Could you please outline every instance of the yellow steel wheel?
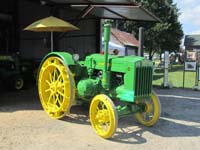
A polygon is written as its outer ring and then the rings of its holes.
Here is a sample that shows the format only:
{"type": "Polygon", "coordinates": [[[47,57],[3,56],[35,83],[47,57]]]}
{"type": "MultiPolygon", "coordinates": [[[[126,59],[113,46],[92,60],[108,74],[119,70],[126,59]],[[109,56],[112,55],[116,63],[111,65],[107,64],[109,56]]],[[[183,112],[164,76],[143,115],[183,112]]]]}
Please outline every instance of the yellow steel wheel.
{"type": "Polygon", "coordinates": [[[158,120],[160,116],[161,111],[161,107],[159,99],[156,95],[155,92],[152,92],[152,94],[150,98],[140,102],[144,107],[144,111],[143,112],[139,112],[135,114],[135,116],[137,120],[137,121],[146,126],[151,126],[155,124],[158,120]]]}
{"type": "Polygon", "coordinates": [[[74,100],[75,96],[75,86],[74,80],[72,76],[72,74],[69,69],[60,58],[55,56],[56,57],[48,57],[43,63],[40,69],[39,73],[38,84],[38,88],[40,100],[43,107],[45,111],[50,117],[54,118],[59,119],[65,116],[66,113],[69,112],[71,105],[74,100]]]}
{"type": "Polygon", "coordinates": [[[118,123],[118,117],[117,112],[115,108],[115,106],[111,99],[107,96],[103,94],[101,94],[94,97],[90,105],[90,121],[92,125],[93,128],[98,135],[104,138],[109,138],[115,133],[118,123]]]}

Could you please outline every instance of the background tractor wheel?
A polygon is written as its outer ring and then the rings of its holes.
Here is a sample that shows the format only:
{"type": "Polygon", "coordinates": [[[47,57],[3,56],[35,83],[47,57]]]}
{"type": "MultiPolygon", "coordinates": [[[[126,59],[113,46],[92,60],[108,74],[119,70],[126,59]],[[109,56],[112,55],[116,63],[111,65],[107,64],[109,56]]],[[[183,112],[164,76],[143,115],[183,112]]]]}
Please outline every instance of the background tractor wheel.
{"type": "Polygon", "coordinates": [[[53,57],[51,56],[46,59],[42,64],[39,71],[38,86],[39,95],[41,103],[45,111],[48,115],[49,116],[53,118],[59,119],[65,116],[66,113],[70,111],[70,108],[73,101],[75,97],[75,86],[74,80],[70,71],[67,65],[65,64],[64,64],[63,60],[58,57],[54,56],[53,57]]]}
{"type": "Polygon", "coordinates": [[[7,78],[3,80],[2,79],[2,84],[6,86],[5,87],[11,90],[20,90],[24,88],[24,81],[23,77],[19,74],[16,74],[12,76],[8,76],[8,78],[7,78]]]}
{"type": "Polygon", "coordinates": [[[19,76],[16,76],[13,80],[13,85],[12,85],[15,91],[16,90],[21,90],[24,86],[24,81],[23,77],[19,76]]]}
{"type": "Polygon", "coordinates": [[[150,98],[140,102],[139,104],[139,106],[141,102],[141,106],[144,106],[144,110],[143,112],[139,112],[135,114],[135,119],[136,117],[137,121],[146,126],[151,126],[155,124],[158,120],[160,116],[161,111],[161,107],[160,102],[158,97],[157,97],[155,92],[152,92],[152,94],[150,98]]]}
{"type": "Polygon", "coordinates": [[[92,125],[93,128],[98,135],[104,138],[109,138],[115,133],[118,123],[118,117],[117,112],[115,108],[115,106],[111,99],[108,96],[101,94],[94,97],[90,105],[90,121],[92,125]]]}

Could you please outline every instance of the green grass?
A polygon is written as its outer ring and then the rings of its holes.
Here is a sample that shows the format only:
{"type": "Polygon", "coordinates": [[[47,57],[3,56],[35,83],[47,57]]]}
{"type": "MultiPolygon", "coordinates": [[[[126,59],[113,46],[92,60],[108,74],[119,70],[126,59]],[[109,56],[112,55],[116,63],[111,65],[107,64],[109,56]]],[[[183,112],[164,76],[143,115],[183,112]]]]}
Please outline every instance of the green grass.
{"type": "MultiPolygon", "coordinates": [[[[173,87],[183,87],[183,67],[185,66],[181,65],[173,65],[169,71],[168,77],[168,81],[172,83],[173,85],[173,87]]],[[[185,72],[185,88],[192,88],[195,84],[195,82],[196,72],[185,72]]],[[[163,82],[164,70],[162,69],[155,69],[154,74],[153,81],[153,85],[157,86],[161,86],[161,85],[163,82]]]]}

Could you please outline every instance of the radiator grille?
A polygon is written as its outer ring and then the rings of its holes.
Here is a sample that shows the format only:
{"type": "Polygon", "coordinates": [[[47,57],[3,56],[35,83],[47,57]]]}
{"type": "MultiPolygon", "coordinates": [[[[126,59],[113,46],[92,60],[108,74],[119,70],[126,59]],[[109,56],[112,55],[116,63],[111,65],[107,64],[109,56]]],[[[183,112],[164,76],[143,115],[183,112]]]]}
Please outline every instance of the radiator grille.
{"type": "Polygon", "coordinates": [[[153,70],[151,66],[139,66],[136,68],[135,83],[135,96],[138,97],[143,97],[150,96],[152,89],[152,76],[153,70]]]}

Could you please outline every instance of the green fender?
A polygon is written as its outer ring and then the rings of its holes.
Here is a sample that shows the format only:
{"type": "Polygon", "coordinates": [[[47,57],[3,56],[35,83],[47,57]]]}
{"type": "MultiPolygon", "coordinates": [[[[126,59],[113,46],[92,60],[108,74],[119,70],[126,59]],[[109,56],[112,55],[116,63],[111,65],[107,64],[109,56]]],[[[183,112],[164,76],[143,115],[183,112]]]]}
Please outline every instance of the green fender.
{"type": "MultiPolygon", "coordinates": [[[[40,69],[43,63],[47,58],[52,57],[56,57],[54,56],[61,58],[61,59],[67,67],[69,65],[74,65],[75,63],[73,59],[71,54],[64,52],[50,52],[52,53],[48,53],[42,60],[39,66],[37,74],[37,80],[38,80],[40,69]]],[[[37,81],[36,82],[37,84],[37,81]]]]}

